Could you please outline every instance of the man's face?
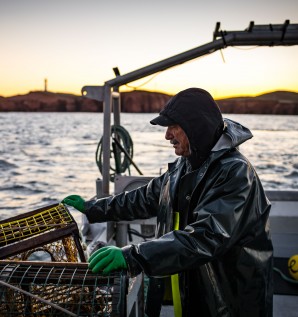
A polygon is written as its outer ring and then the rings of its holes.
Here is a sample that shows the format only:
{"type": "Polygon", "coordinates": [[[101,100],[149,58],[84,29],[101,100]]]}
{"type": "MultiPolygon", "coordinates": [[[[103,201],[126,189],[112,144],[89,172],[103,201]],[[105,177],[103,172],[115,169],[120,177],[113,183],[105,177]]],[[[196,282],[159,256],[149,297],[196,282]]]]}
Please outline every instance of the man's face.
{"type": "Polygon", "coordinates": [[[187,137],[185,133],[182,128],[178,125],[172,125],[167,128],[166,132],[165,137],[166,140],[170,140],[170,143],[174,145],[173,146],[175,150],[175,154],[179,156],[184,156],[186,157],[190,155],[190,145],[187,137]]]}

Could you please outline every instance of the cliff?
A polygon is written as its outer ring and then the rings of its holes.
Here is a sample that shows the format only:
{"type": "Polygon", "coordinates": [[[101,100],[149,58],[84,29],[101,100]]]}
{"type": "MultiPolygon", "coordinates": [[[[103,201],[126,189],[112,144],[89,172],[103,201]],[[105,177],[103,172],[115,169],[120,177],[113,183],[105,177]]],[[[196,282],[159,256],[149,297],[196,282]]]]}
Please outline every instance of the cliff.
{"type": "Polygon", "coordinates": [[[35,92],[31,92],[25,95],[19,95],[5,98],[0,96],[0,111],[12,111],[35,112],[78,112],[82,111],[91,112],[102,111],[102,104],[97,101],[89,99],[83,97],[70,94],[55,93],[49,92],[42,92],[39,91],[35,92]]]}
{"type": "MultiPolygon", "coordinates": [[[[38,92],[31,92],[25,95],[19,95],[5,98],[0,96],[0,111],[5,112],[12,111],[37,112],[103,112],[103,106],[101,102],[80,96],[69,94],[46,92],[36,91],[38,92]]],[[[238,97],[216,100],[223,113],[252,114],[273,114],[298,115],[298,93],[283,91],[278,91],[260,95],[256,97],[238,97]]],[[[171,96],[166,94],[154,92],[142,91],[121,92],[121,108],[122,112],[141,113],[158,113],[171,96]]]]}
{"type": "Polygon", "coordinates": [[[143,91],[134,91],[130,92],[125,92],[121,93],[121,108],[123,112],[128,112],[155,113],[160,111],[168,100],[169,100],[171,96],[166,94],[153,92],[143,91]]]}
{"type": "Polygon", "coordinates": [[[254,97],[240,97],[217,100],[218,105],[223,113],[248,114],[268,114],[291,115],[298,115],[298,93],[293,92],[281,91],[278,91],[270,93],[264,94],[254,97]]]}

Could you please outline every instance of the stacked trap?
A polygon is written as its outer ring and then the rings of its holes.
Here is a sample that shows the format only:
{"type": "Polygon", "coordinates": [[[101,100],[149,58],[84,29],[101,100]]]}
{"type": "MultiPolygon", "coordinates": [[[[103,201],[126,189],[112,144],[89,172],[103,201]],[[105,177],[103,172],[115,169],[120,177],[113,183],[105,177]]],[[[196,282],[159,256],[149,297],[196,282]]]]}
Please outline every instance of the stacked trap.
{"type": "Polygon", "coordinates": [[[96,275],[90,271],[85,263],[65,263],[13,262],[0,261],[0,316],[54,316],[125,316],[126,306],[126,293],[128,286],[128,280],[125,274],[117,272],[107,277],[96,275]]]}
{"type": "Polygon", "coordinates": [[[139,276],[133,279],[128,278],[125,272],[115,272],[107,276],[92,273],[88,268],[83,250],[77,225],[67,208],[62,204],[55,204],[0,221],[0,317],[13,316],[28,316],[32,317],[59,316],[106,316],[143,316],[143,277],[139,276]]]}
{"type": "Polygon", "coordinates": [[[48,258],[52,261],[61,262],[76,262],[80,261],[85,262],[85,258],[83,249],[80,243],[78,226],[66,207],[62,204],[55,204],[26,213],[4,220],[0,221],[0,259],[5,259],[21,261],[32,260],[48,258]]]}

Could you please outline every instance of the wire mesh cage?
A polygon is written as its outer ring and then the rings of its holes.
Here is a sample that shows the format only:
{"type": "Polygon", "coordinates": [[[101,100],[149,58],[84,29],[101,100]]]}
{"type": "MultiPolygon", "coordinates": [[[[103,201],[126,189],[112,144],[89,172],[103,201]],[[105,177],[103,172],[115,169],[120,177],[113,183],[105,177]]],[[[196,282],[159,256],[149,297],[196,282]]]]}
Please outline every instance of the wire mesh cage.
{"type": "Polygon", "coordinates": [[[88,316],[126,316],[126,297],[129,287],[129,280],[124,272],[116,272],[108,276],[103,276],[91,272],[86,263],[70,263],[17,261],[13,262],[4,261],[0,261],[0,317],[9,316],[88,316]]]}
{"type": "Polygon", "coordinates": [[[54,204],[42,208],[0,221],[0,259],[4,259],[24,261],[29,260],[36,260],[35,257],[41,257],[40,253],[49,257],[50,261],[61,262],[76,262],[80,261],[85,262],[84,252],[80,242],[78,226],[67,208],[62,204],[54,204]]]}

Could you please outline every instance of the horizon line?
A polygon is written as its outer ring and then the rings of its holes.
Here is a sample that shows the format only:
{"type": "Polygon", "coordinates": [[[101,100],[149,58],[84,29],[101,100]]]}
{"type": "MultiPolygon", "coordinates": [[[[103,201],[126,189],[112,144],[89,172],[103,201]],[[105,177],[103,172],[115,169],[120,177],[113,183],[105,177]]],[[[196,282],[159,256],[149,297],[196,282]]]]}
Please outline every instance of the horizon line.
{"type": "MultiPolygon", "coordinates": [[[[277,89],[275,90],[267,90],[260,93],[254,94],[239,94],[231,95],[215,98],[214,97],[215,100],[226,99],[243,97],[247,97],[249,98],[253,97],[257,97],[261,95],[278,92],[282,92],[297,93],[298,95],[298,91],[292,90],[277,89]]],[[[73,92],[60,91],[40,90],[31,90],[26,93],[18,93],[13,95],[5,96],[4,96],[0,94],[0,97],[5,98],[9,98],[19,96],[23,96],[27,95],[31,93],[47,93],[60,94],[64,94],[73,95],[79,97],[84,97],[83,95],[77,94],[73,92]]],[[[132,89],[130,90],[124,90],[119,92],[122,93],[126,93],[138,91],[143,92],[147,92],[165,94],[171,96],[176,95],[171,93],[162,91],[155,90],[137,89],[132,89]]]]}

